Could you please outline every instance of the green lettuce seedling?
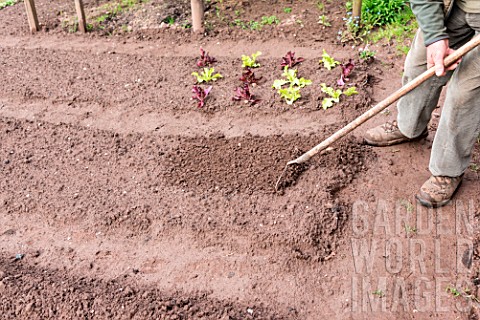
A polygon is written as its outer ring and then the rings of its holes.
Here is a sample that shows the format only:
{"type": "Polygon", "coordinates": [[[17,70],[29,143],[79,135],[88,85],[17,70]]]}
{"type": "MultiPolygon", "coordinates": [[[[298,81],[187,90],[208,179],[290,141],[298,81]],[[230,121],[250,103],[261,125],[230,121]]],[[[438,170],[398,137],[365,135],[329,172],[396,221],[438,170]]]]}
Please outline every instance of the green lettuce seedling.
{"type": "Polygon", "coordinates": [[[285,100],[288,105],[292,105],[294,101],[298,100],[301,96],[300,91],[301,87],[292,86],[290,86],[284,89],[279,89],[278,92],[280,94],[281,98],[285,99],[285,100]]]}
{"type": "Polygon", "coordinates": [[[340,64],[340,62],[335,60],[334,58],[327,54],[327,52],[323,48],[322,60],[320,60],[320,63],[322,63],[326,69],[330,70],[334,68],[336,66],[340,64]]]}
{"type": "Polygon", "coordinates": [[[286,79],[279,79],[275,80],[272,86],[273,88],[277,89],[279,94],[280,94],[281,98],[284,98],[286,102],[290,105],[301,97],[300,89],[308,85],[312,85],[312,81],[304,78],[297,78],[297,69],[289,69],[288,66],[285,66],[284,71],[282,75],[286,79]],[[288,88],[283,88],[283,86],[288,84],[288,88]]]}
{"type": "Polygon", "coordinates": [[[322,108],[325,110],[334,106],[334,104],[339,102],[340,101],[340,97],[343,93],[346,96],[351,96],[358,93],[355,86],[349,88],[343,92],[339,89],[336,89],[336,90],[331,87],[327,87],[325,83],[322,83],[321,86],[322,87],[321,91],[327,94],[329,97],[324,98],[322,101],[322,108]]]}
{"type": "Polygon", "coordinates": [[[349,88],[342,93],[347,96],[351,96],[355,94],[358,94],[358,91],[357,91],[355,86],[353,86],[349,88]]]}
{"type": "Polygon", "coordinates": [[[192,75],[195,76],[198,83],[206,82],[215,81],[220,78],[223,78],[223,76],[219,73],[214,74],[214,68],[204,68],[202,72],[200,74],[196,72],[192,72],[192,75]]]}
{"type": "Polygon", "coordinates": [[[242,67],[245,68],[255,68],[260,67],[260,64],[256,62],[256,58],[262,54],[260,51],[256,51],[258,52],[252,54],[250,58],[250,56],[242,55],[242,67]]]}

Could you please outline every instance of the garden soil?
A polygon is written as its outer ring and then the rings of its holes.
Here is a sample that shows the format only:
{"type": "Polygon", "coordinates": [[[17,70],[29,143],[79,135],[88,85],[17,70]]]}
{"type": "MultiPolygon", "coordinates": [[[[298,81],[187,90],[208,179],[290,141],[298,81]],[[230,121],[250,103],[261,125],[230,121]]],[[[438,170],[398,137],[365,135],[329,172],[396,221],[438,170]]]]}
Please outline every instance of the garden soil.
{"type": "Polygon", "coordinates": [[[375,60],[362,61],[358,54],[364,43],[342,42],[338,32],[344,29],[345,5],[338,1],[325,2],[323,8],[314,1],[207,1],[205,34],[193,34],[187,26],[190,14],[188,1],[154,0],[128,8],[103,22],[96,19],[112,1],[83,1],[93,30],[85,35],[73,31],[74,4],[64,1],[36,1],[42,31],[30,36],[23,3],[0,9],[0,319],[477,319],[479,216],[479,149],[476,145],[472,162],[454,202],[439,210],[427,210],[417,205],[414,195],[428,176],[429,153],[442,108],[434,110],[428,139],[397,146],[377,149],[362,144],[364,129],[394,118],[394,106],[291,174],[276,191],[275,184],[286,163],[311,148],[400,87],[404,56],[399,54],[394,41],[382,41],[369,47],[376,52],[375,60]],[[306,60],[297,66],[298,75],[314,82],[301,90],[302,97],[291,106],[282,101],[270,85],[283,74],[279,63],[288,50],[306,60]],[[356,65],[345,86],[356,86],[358,94],[348,97],[343,95],[335,106],[324,111],[320,83],[335,87],[341,69],[326,70],[319,64],[324,50],[345,64],[351,57],[356,65]],[[203,108],[190,98],[201,47],[218,60],[213,67],[224,76],[215,82],[203,108]],[[232,101],[235,88],[241,85],[241,55],[262,51],[255,74],[262,79],[251,90],[260,101],[256,104],[232,101]],[[227,21],[258,21],[273,14],[279,18],[279,25],[266,25],[260,30],[245,30],[227,21]],[[330,28],[317,23],[320,14],[330,17],[330,28]]]}

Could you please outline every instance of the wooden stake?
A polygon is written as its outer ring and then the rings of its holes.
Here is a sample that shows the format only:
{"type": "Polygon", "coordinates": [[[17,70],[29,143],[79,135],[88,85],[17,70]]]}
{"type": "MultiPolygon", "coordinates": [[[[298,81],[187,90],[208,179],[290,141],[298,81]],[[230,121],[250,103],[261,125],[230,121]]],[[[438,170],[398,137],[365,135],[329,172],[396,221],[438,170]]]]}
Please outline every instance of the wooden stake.
{"type": "Polygon", "coordinates": [[[88,32],[87,31],[86,24],[86,20],[84,10],[83,1],[81,0],[75,0],[75,5],[78,18],[78,26],[80,31],[84,33],[88,32]]]}
{"type": "Polygon", "coordinates": [[[361,16],[362,0],[353,0],[352,13],[353,19],[355,19],[354,23],[360,23],[361,21],[361,16]]]}
{"type": "Polygon", "coordinates": [[[203,0],[191,0],[192,21],[192,25],[194,33],[195,32],[203,32],[204,30],[203,21],[204,23],[204,7],[203,0]]]}
{"type": "Polygon", "coordinates": [[[39,31],[39,25],[36,11],[35,7],[34,0],[24,0],[26,8],[28,21],[31,33],[35,33],[35,32],[39,31]]]}

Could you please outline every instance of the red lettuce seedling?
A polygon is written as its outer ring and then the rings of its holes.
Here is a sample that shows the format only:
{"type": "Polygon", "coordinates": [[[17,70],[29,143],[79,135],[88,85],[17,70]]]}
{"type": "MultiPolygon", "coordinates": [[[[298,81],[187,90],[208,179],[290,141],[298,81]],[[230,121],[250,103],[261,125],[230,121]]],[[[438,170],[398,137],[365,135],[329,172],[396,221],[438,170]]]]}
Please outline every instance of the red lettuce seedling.
{"type": "Polygon", "coordinates": [[[201,68],[209,66],[218,61],[213,57],[209,56],[210,55],[201,48],[200,49],[201,55],[199,60],[197,62],[197,66],[201,68]]]}
{"type": "Polygon", "coordinates": [[[304,61],[305,61],[305,59],[301,57],[297,58],[295,58],[295,52],[293,52],[289,51],[284,57],[282,57],[281,69],[283,70],[285,66],[288,66],[290,68],[294,67],[295,65],[304,61]]]}
{"type": "Polygon", "coordinates": [[[232,100],[237,101],[243,101],[246,103],[250,103],[252,106],[260,101],[260,99],[256,99],[254,95],[251,92],[248,83],[244,83],[242,87],[237,87],[235,90],[235,94],[232,100]]]}
{"type": "Polygon", "coordinates": [[[345,81],[349,81],[348,76],[350,75],[354,68],[354,64],[352,59],[349,59],[349,62],[346,64],[341,64],[341,70],[342,70],[340,79],[336,82],[339,86],[343,86],[345,85],[345,81]]]}
{"type": "Polygon", "coordinates": [[[209,88],[204,89],[198,86],[193,86],[192,91],[193,94],[192,97],[193,100],[198,100],[197,104],[198,108],[202,108],[205,104],[205,100],[210,92],[212,88],[212,86],[207,87],[209,88]]]}
{"type": "Polygon", "coordinates": [[[258,84],[258,83],[262,78],[263,77],[256,78],[254,73],[251,68],[246,68],[241,77],[240,80],[241,81],[245,83],[253,85],[258,84]]]}

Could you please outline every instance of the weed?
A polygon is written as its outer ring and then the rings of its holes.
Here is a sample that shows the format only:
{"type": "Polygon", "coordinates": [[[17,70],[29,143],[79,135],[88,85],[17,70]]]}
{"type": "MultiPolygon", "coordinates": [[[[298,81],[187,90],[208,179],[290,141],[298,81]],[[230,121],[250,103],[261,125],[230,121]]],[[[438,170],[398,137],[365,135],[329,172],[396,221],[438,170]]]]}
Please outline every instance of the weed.
{"type": "Polygon", "coordinates": [[[458,297],[462,295],[460,291],[456,288],[452,286],[449,286],[446,288],[446,292],[451,294],[455,297],[458,297]]]}
{"type": "Polygon", "coordinates": [[[325,3],[324,5],[323,1],[318,1],[317,4],[317,9],[323,12],[325,9],[325,3]]]}
{"type": "Polygon", "coordinates": [[[359,57],[363,60],[367,62],[369,62],[373,60],[375,58],[376,52],[369,49],[367,44],[367,46],[359,51],[359,57]]]}
{"type": "Polygon", "coordinates": [[[292,12],[292,8],[290,7],[286,7],[283,9],[284,13],[287,13],[288,14],[292,12]]]}
{"type": "Polygon", "coordinates": [[[471,163],[469,167],[471,171],[472,171],[476,173],[478,173],[480,170],[480,165],[476,163],[471,163]]]}
{"type": "Polygon", "coordinates": [[[250,30],[260,30],[262,28],[261,24],[257,21],[252,20],[252,21],[249,22],[249,26],[250,30]]]}
{"type": "Polygon", "coordinates": [[[166,18],[161,21],[165,23],[167,23],[165,24],[171,25],[175,24],[175,17],[171,16],[167,16],[166,18]]]}
{"type": "Polygon", "coordinates": [[[379,289],[376,290],[371,293],[381,298],[382,297],[386,296],[385,295],[383,291],[379,289]]]}
{"type": "Polygon", "coordinates": [[[406,56],[408,53],[410,49],[410,46],[405,45],[401,44],[403,45],[397,45],[396,47],[398,52],[402,53],[401,54],[406,56]]]}
{"type": "Polygon", "coordinates": [[[451,285],[450,285],[446,288],[446,292],[451,294],[454,297],[461,297],[474,301],[478,303],[479,301],[478,297],[471,293],[473,292],[468,288],[466,288],[462,291],[451,285]]]}
{"type": "Polygon", "coordinates": [[[263,16],[261,19],[261,25],[268,25],[279,24],[280,22],[280,20],[274,15],[272,16],[263,16]]]}
{"type": "Polygon", "coordinates": [[[406,209],[408,213],[413,213],[414,209],[414,206],[409,200],[403,199],[400,201],[400,205],[406,209]]]}
{"type": "Polygon", "coordinates": [[[328,17],[325,15],[321,15],[320,17],[319,15],[318,23],[326,27],[330,27],[331,26],[331,22],[330,24],[328,17]]]}

